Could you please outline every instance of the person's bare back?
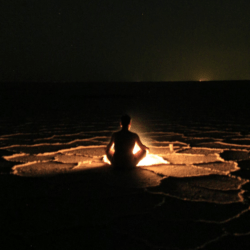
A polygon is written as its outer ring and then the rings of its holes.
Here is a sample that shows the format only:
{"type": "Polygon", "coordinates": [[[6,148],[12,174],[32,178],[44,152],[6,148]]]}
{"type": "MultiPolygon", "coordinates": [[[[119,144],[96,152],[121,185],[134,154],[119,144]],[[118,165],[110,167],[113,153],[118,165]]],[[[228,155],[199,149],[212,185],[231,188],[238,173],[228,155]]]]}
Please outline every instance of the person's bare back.
{"type": "Polygon", "coordinates": [[[141,143],[139,136],[135,133],[129,131],[129,130],[131,126],[131,118],[126,115],[121,118],[121,123],[122,129],[112,135],[111,140],[107,147],[106,152],[106,154],[108,158],[112,165],[118,168],[126,168],[135,167],[139,162],[142,159],[146,156],[146,149],[150,149],[141,143]],[[133,150],[136,143],[137,143],[140,148],[140,150],[135,154],[133,154],[133,150]],[[114,152],[111,151],[111,149],[114,145],[114,152]]]}

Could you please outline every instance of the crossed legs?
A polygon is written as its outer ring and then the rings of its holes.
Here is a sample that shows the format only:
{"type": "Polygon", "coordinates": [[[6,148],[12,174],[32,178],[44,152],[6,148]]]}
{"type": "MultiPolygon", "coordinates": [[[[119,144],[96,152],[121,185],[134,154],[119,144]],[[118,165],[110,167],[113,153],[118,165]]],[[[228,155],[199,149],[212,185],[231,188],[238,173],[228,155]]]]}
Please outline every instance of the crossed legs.
{"type": "Polygon", "coordinates": [[[127,158],[123,156],[119,157],[118,156],[114,157],[114,155],[115,155],[113,151],[109,151],[107,154],[107,157],[108,159],[111,163],[111,165],[124,165],[124,164],[136,166],[146,155],[146,150],[140,150],[135,154],[134,154],[132,158],[127,158]]]}

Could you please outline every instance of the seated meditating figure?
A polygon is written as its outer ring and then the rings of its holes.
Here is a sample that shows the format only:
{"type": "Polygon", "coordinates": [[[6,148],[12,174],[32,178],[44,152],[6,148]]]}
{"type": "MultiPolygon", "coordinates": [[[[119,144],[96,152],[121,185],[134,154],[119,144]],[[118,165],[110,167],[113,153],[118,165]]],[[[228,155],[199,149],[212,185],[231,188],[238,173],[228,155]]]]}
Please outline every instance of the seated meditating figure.
{"type": "Polygon", "coordinates": [[[120,131],[116,132],[112,135],[110,143],[107,145],[106,152],[107,157],[111,163],[111,165],[115,167],[116,168],[128,168],[135,167],[146,155],[146,149],[150,150],[149,149],[149,148],[142,144],[141,140],[137,134],[129,131],[131,127],[131,120],[130,116],[126,115],[125,115],[121,117],[121,121],[120,123],[121,127],[120,131]],[[133,150],[136,143],[137,143],[140,149],[136,154],[133,154],[133,150]],[[114,151],[110,149],[114,147],[114,151]]]}

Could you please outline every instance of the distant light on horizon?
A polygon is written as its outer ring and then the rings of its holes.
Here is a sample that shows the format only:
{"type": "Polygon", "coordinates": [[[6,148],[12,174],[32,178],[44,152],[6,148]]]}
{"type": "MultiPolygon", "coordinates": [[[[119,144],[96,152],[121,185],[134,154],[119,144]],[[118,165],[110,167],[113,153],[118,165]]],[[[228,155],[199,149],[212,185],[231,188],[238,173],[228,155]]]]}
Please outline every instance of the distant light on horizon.
{"type": "Polygon", "coordinates": [[[206,78],[203,78],[199,79],[199,82],[210,81],[210,80],[206,78]]]}
{"type": "Polygon", "coordinates": [[[200,79],[197,81],[202,82],[210,81],[214,80],[212,76],[211,78],[211,73],[210,75],[208,74],[199,74],[201,75],[196,78],[200,79]]]}

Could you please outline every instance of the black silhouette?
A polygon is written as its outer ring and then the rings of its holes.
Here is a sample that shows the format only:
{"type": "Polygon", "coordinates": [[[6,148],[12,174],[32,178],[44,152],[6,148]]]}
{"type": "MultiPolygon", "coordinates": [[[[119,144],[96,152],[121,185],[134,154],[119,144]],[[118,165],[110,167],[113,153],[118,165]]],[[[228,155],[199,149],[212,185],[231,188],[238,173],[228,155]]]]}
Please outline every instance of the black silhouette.
{"type": "Polygon", "coordinates": [[[149,148],[142,144],[141,140],[137,134],[129,131],[131,126],[131,120],[130,116],[126,115],[125,115],[121,117],[121,122],[120,124],[122,128],[121,130],[117,132],[112,135],[111,140],[107,147],[106,152],[107,157],[113,166],[117,168],[128,168],[135,167],[146,155],[146,150],[148,149],[149,151],[149,148]],[[133,150],[136,143],[137,143],[140,148],[140,150],[135,154],[133,154],[133,150]],[[110,150],[114,145],[114,151],[110,150]]]}

